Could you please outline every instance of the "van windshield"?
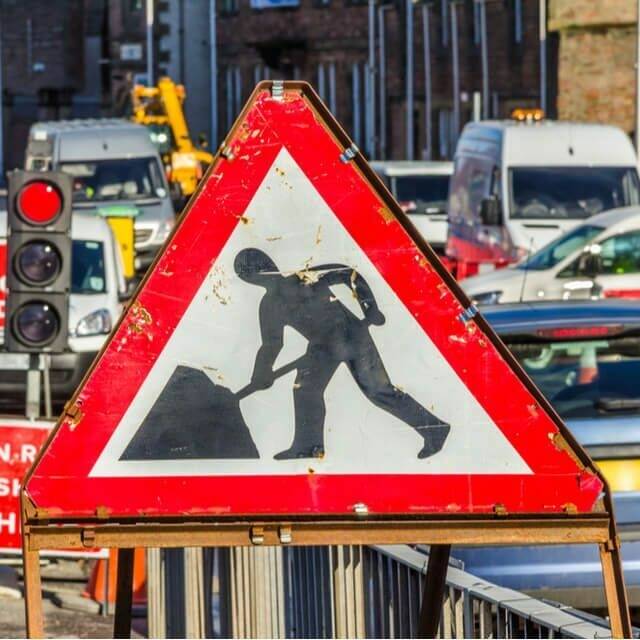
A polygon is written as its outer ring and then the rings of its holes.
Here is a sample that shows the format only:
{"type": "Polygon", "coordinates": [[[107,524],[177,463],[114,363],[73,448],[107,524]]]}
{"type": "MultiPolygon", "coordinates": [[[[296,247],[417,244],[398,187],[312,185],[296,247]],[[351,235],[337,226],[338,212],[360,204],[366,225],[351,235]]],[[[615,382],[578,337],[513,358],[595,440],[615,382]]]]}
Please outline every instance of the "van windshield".
{"type": "Polygon", "coordinates": [[[535,253],[527,260],[519,264],[517,268],[528,270],[543,270],[551,268],[580,248],[584,247],[587,243],[604,230],[604,227],[586,224],[578,227],[554,240],[535,253]]]}
{"type": "Polygon", "coordinates": [[[106,282],[105,267],[104,246],[102,242],[95,241],[73,240],[72,245],[72,281],[71,292],[75,294],[98,294],[106,292],[106,282]]]}
{"type": "Polygon", "coordinates": [[[597,167],[520,167],[510,169],[511,217],[522,219],[542,219],[553,220],[585,218],[609,209],[637,204],[640,200],[638,175],[635,168],[597,167]]]}
{"type": "Polygon", "coordinates": [[[160,167],[157,159],[153,157],[141,158],[61,163],[60,169],[73,177],[73,199],[74,203],[97,202],[120,200],[134,200],[155,197],[165,197],[166,193],[160,167]]]}
{"type": "Polygon", "coordinates": [[[392,178],[392,191],[399,202],[408,213],[431,214],[440,213],[445,214],[448,196],[449,182],[449,175],[413,175],[411,176],[399,176],[392,178]]]}

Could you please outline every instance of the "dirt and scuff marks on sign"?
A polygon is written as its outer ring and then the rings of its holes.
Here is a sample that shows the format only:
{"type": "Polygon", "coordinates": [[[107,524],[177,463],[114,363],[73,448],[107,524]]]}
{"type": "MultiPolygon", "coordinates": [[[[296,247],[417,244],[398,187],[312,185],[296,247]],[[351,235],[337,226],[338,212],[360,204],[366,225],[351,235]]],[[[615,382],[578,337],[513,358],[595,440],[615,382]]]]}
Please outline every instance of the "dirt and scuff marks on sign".
{"type": "Polygon", "coordinates": [[[274,242],[282,239],[282,238],[281,234],[280,236],[270,236],[266,238],[266,241],[269,242],[274,242]]]}
{"type": "Polygon", "coordinates": [[[251,218],[245,214],[237,214],[235,217],[241,222],[246,225],[248,225],[252,223],[253,222],[251,218]]]}
{"type": "Polygon", "coordinates": [[[558,431],[556,432],[552,432],[548,434],[549,438],[557,450],[561,452],[565,452],[581,470],[586,470],[585,466],[576,454],[563,435],[558,431]]]}
{"type": "Polygon", "coordinates": [[[216,298],[221,304],[226,305],[230,302],[231,298],[227,290],[228,285],[226,276],[223,269],[220,267],[215,267],[212,271],[209,276],[212,280],[212,292],[216,298]]]}
{"type": "Polygon", "coordinates": [[[395,216],[389,208],[383,205],[380,205],[377,210],[378,214],[382,217],[386,224],[389,224],[395,220],[395,216]]]}
{"type": "Polygon", "coordinates": [[[153,340],[153,335],[151,331],[152,317],[146,308],[137,300],[131,307],[128,317],[128,330],[133,333],[146,336],[150,341],[153,340]]]}
{"type": "Polygon", "coordinates": [[[317,283],[322,275],[322,271],[311,269],[311,264],[312,260],[310,257],[304,264],[303,268],[295,272],[295,275],[301,280],[303,284],[308,286],[317,283]]]}
{"type": "Polygon", "coordinates": [[[315,240],[315,244],[318,245],[321,243],[322,239],[322,225],[319,225],[317,230],[315,240]]]}

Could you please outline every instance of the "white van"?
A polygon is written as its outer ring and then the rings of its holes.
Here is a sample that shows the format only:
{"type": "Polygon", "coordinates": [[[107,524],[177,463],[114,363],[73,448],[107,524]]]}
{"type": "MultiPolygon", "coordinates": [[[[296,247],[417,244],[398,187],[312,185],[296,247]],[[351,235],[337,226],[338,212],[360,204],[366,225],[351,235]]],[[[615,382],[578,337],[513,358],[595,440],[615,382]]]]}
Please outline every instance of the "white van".
{"type": "Polygon", "coordinates": [[[446,255],[453,262],[457,277],[462,278],[484,270],[519,261],[591,216],[609,209],[639,204],[640,190],[636,155],[630,140],[622,130],[612,126],[543,121],[539,122],[487,121],[466,124],[457,145],[448,203],[448,232],[446,255]]]}
{"type": "Polygon", "coordinates": [[[119,119],[93,119],[43,122],[34,123],[30,130],[25,161],[25,170],[61,170],[73,176],[73,209],[106,215],[126,214],[134,216],[136,261],[136,268],[141,271],[147,268],[171,231],[175,217],[168,186],[157,148],[152,142],[146,127],[119,119]]]}
{"type": "MultiPolygon", "coordinates": [[[[97,216],[80,213],[73,215],[71,228],[72,248],[71,290],[69,305],[69,352],[52,355],[50,376],[54,406],[59,407],[67,401],[78,385],[122,312],[122,299],[127,293],[119,247],[106,220],[97,216]]],[[[10,360],[14,359],[16,363],[28,357],[20,354],[0,354],[0,404],[19,405],[24,399],[26,374],[22,365],[12,370],[10,360]]],[[[5,315],[4,307],[6,280],[6,240],[7,218],[6,211],[0,211],[0,299],[2,303],[0,326],[4,333],[5,315]]]]}
{"type": "Polygon", "coordinates": [[[462,281],[461,286],[476,304],[491,304],[554,299],[631,298],[640,300],[640,206],[635,206],[609,211],[593,216],[517,265],[468,278],[462,281]]]}
{"type": "Polygon", "coordinates": [[[449,181],[453,171],[453,162],[405,161],[375,161],[370,163],[372,168],[382,179],[389,190],[421,234],[438,254],[443,254],[447,238],[447,203],[449,188],[449,181]]]}

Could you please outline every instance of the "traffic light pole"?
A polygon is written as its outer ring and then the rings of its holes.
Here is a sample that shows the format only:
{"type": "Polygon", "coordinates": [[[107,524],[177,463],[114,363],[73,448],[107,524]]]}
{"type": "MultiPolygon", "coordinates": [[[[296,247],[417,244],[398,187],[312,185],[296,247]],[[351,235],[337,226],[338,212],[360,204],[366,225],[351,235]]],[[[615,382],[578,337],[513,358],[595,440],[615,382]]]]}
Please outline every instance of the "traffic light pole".
{"type": "Polygon", "coordinates": [[[45,417],[49,419],[52,415],[52,407],[50,377],[50,354],[41,354],[33,353],[29,355],[29,365],[27,371],[25,408],[25,414],[28,419],[34,420],[41,417],[40,411],[41,405],[40,401],[42,391],[44,391],[44,397],[45,417]]]}

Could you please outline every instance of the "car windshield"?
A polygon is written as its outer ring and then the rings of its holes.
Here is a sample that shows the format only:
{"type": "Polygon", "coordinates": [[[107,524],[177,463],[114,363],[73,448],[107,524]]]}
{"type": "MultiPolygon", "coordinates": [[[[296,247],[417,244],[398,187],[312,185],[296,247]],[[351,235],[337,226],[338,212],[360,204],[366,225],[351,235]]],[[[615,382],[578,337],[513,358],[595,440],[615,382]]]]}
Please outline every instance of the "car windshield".
{"type": "Polygon", "coordinates": [[[394,186],[393,190],[397,200],[407,208],[408,213],[446,213],[446,205],[448,197],[449,175],[413,175],[411,176],[398,176],[393,178],[394,186]]]}
{"type": "Polygon", "coordinates": [[[519,167],[510,170],[511,194],[511,217],[522,219],[544,219],[553,220],[585,218],[609,209],[637,204],[639,200],[639,184],[637,171],[633,168],[599,167],[519,167]]]}
{"type": "Polygon", "coordinates": [[[104,249],[103,242],[92,241],[72,240],[72,283],[71,292],[75,294],[98,294],[106,292],[106,283],[104,249]]]}
{"type": "Polygon", "coordinates": [[[581,341],[516,343],[512,344],[503,336],[512,352],[528,374],[558,412],[562,418],[593,418],[617,415],[640,415],[640,387],[637,382],[640,377],[640,336],[598,339],[581,341]]]}
{"type": "Polygon", "coordinates": [[[155,157],[63,163],[59,167],[73,177],[73,199],[75,203],[100,202],[118,200],[133,200],[154,197],[164,197],[166,194],[159,164],[155,157]]]}
{"type": "Polygon", "coordinates": [[[543,270],[551,268],[579,249],[583,247],[604,230],[604,227],[593,225],[582,225],[578,227],[554,240],[535,253],[527,260],[519,264],[517,268],[527,270],[543,270]]]}

